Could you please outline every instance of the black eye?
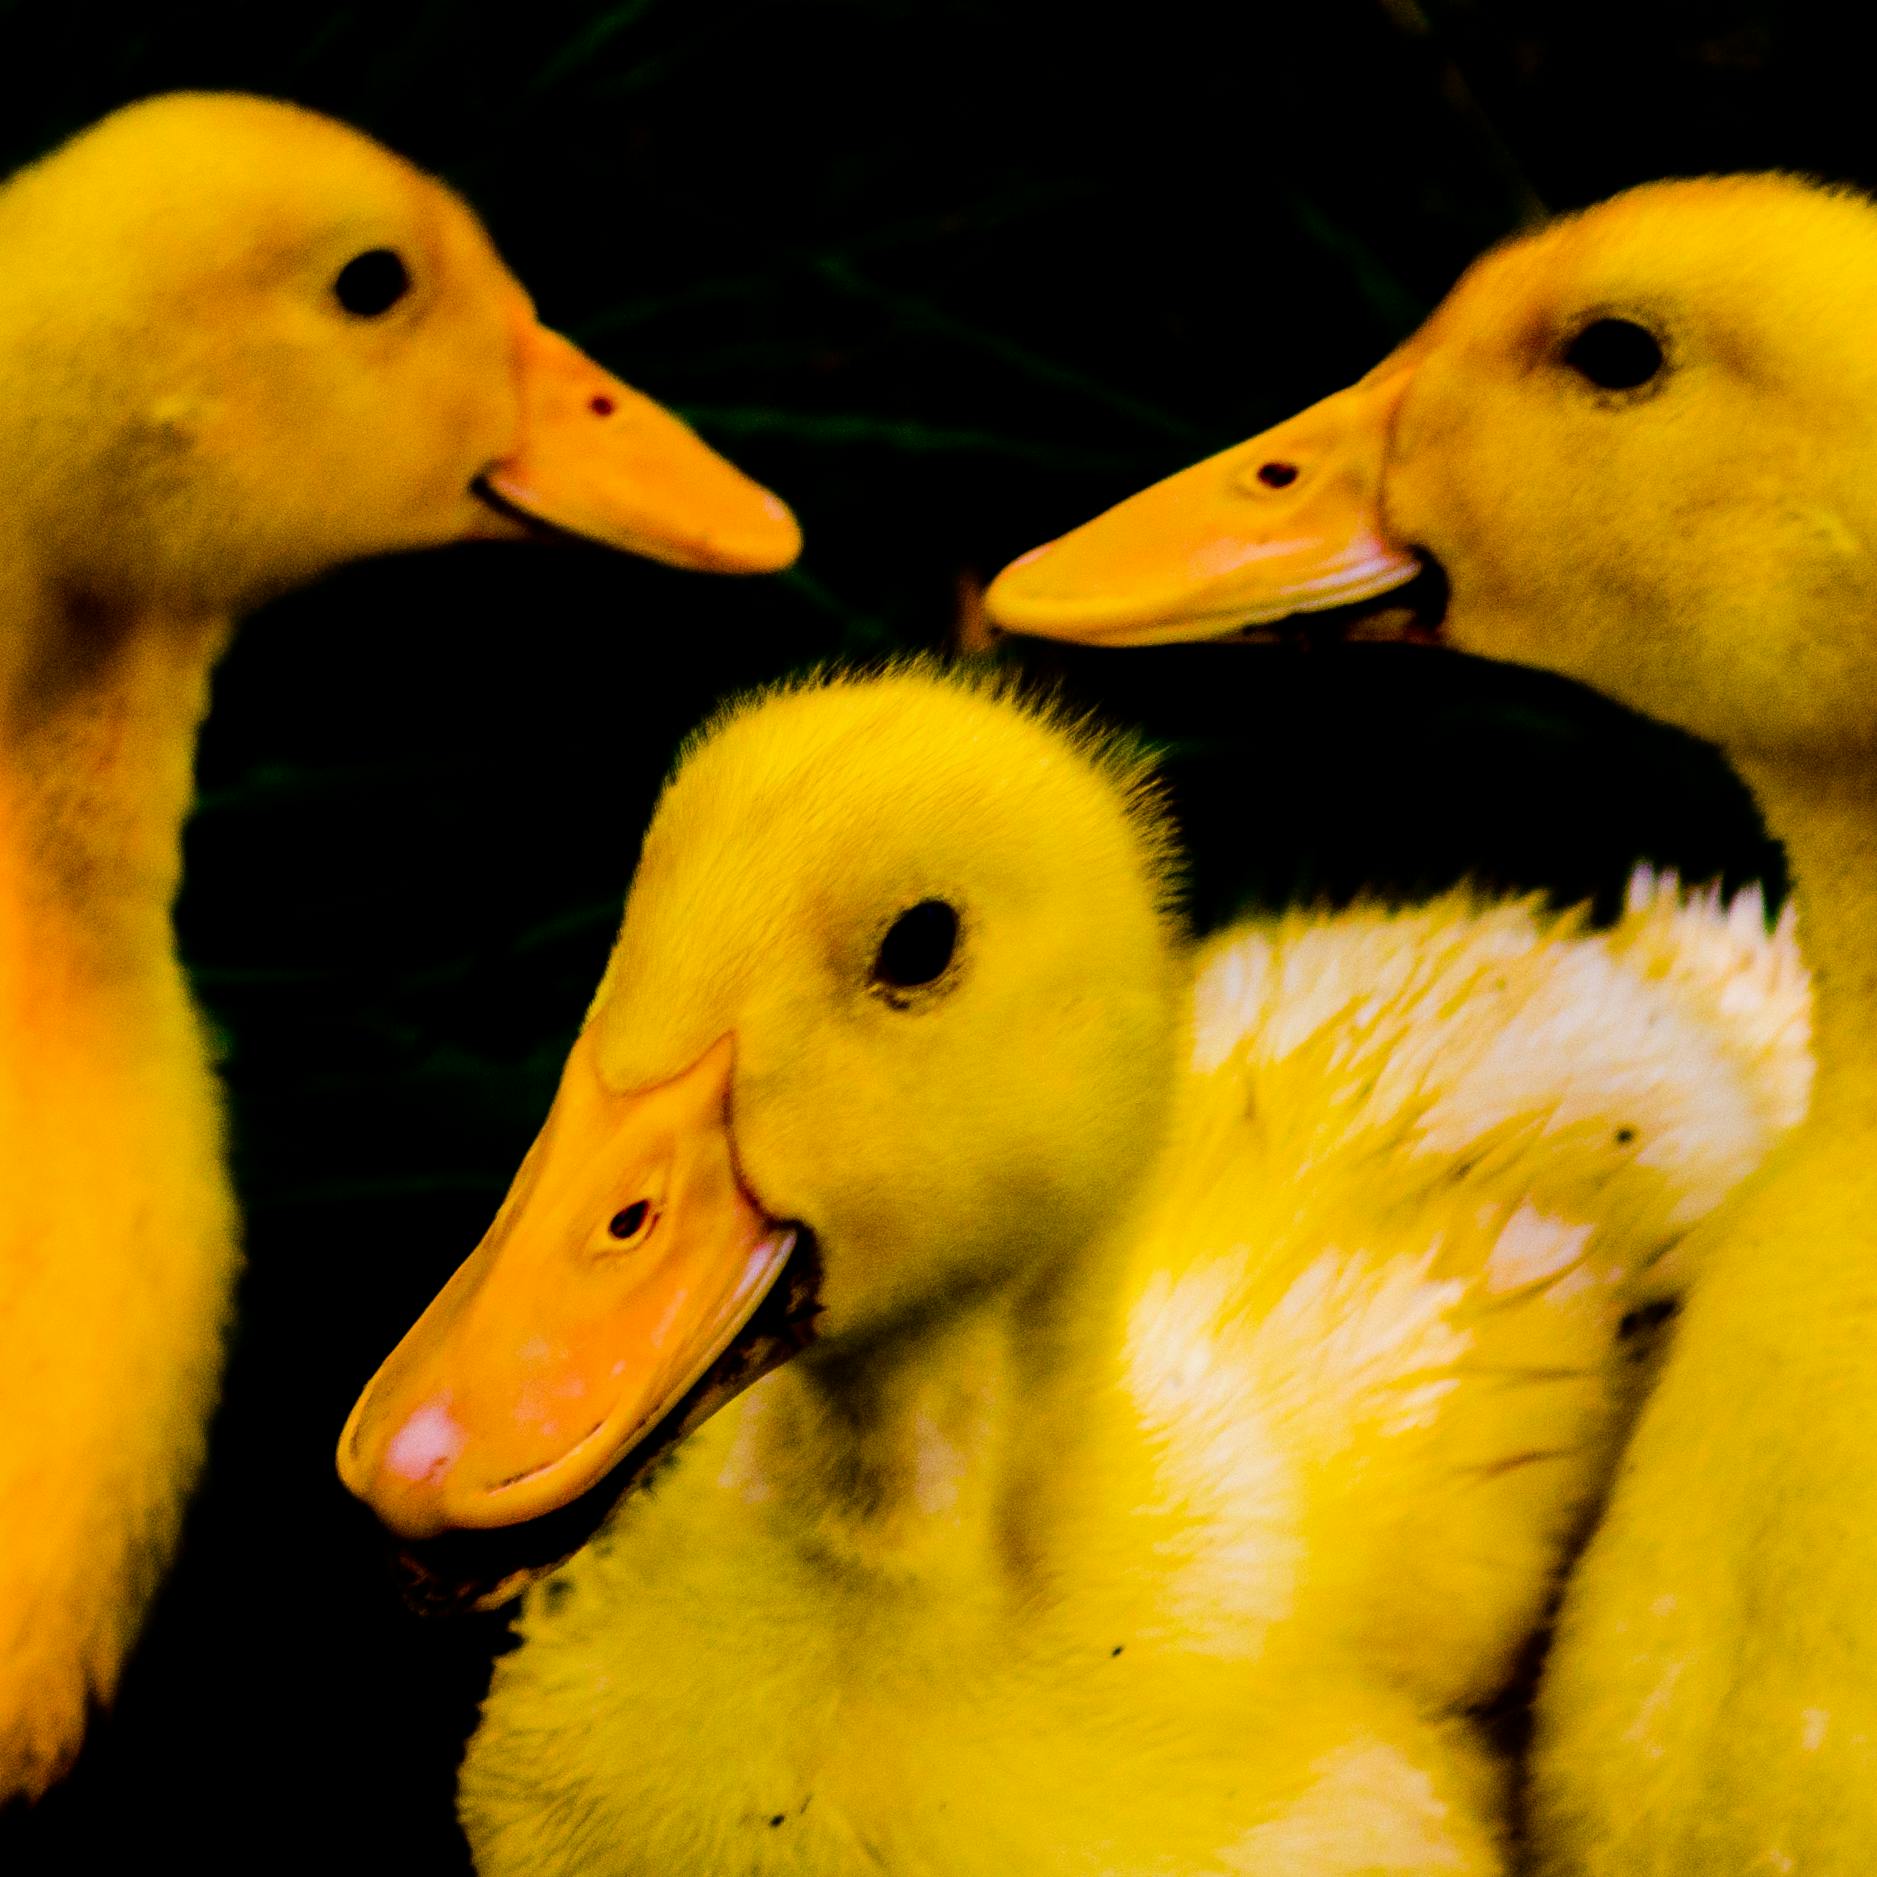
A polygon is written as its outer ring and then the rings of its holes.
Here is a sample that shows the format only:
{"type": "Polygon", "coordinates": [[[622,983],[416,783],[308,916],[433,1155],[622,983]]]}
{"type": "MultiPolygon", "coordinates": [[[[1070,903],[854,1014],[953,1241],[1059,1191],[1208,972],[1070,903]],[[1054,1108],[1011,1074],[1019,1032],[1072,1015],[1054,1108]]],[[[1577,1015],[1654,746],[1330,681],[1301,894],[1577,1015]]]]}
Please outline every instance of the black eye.
{"type": "Polygon", "coordinates": [[[334,282],[333,291],[341,306],[349,313],[362,318],[378,317],[404,297],[411,285],[408,269],[400,255],[390,248],[375,248],[359,254],[344,265],[334,282]]]}
{"type": "Polygon", "coordinates": [[[1562,354],[1563,362],[1599,388],[1628,391],[1646,384],[1662,370],[1666,359],[1660,342],[1647,328],[1631,320],[1605,316],[1591,321],[1568,343],[1562,354]]]}
{"type": "Polygon", "coordinates": [[[648,1200],[641,1200],[615,1214],[609,1222],[608,1230],[613,1239],[628,1240],[636,1236],[643,1226],[650,1209],[648,1200]]]}
{"type": "Polygon", "coordinates": [[[946,970],[955,952],[959,929],[957,910],[944,901],[934,899],[921,901],[898,915],[882,939],[872,967],[872,982],[889,990],[912,989],[932,983],[946,970]]]}

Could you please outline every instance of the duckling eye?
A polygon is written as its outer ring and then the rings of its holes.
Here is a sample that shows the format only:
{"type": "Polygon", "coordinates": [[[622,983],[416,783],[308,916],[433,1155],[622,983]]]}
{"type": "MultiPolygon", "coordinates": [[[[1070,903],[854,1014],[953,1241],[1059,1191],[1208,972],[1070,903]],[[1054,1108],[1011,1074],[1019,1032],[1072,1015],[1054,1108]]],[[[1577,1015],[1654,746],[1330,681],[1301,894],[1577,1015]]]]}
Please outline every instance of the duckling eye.
{"type": "Polygon", "coordinates": [[[635,1238],[644,1228],[650,1212],[650,1201],[642,1199],[613,1215],[607,1227],[610,1236],[616,1240],[625,1241],[635,1238]]]}
{"type": "Polygon", "coordinates": [[[1647,328],[1631,320],[1602,316],[1585,325],[1563,349],[1562,361],[1594,385],[1607,390],[1633,390],[1649,382],[1662,370],[1666,358],[1660,341],[1647,328]]]}
{"type": "Polygon", "coordinates": [[[955,953],[959,930],[957,910],[942,900],[928,898],[901,912],[881,940],[871,971],[872,983],[889,993],[918,988],[932,983],[946,970],[955,953]]]}
{"type": "Polygon", "coordinates": [[[374,248],[353,257],[340,271],[333,284],[333,292],[345,311],[361,318],[374,318],[383,314],[405,296],[412,284],[408,268],[399,254],[390,248],[374,248]]]}

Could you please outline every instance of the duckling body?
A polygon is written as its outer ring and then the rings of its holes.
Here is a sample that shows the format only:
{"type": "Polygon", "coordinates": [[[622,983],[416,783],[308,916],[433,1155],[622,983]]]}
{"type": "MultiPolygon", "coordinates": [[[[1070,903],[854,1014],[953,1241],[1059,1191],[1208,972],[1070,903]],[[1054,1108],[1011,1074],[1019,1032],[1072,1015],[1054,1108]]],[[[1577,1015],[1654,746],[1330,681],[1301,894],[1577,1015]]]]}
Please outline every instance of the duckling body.
{"type": "Polygon", "coordinates": [[[695,565],[754,566],[793,547],[788,514],[665,415],[545,331],[467,209],[439,185],[345,127],[284,105],[239,96],[183,95],[130,107],[0,186],[0,683],[0,1163],[9,1199],[0,1229],[0,1799],[42,1791],[76,1752],[90,1704],[109,1699],[200,1463],[238,1252],[211,1056],[175,953],[170,918],[209,674],[241,611],[342,561],[402,547],[525,534],[518,510],[695,565]],[[677,491],[632,491],[634,452],[656,472],[661,455],[677,491]],[[608,435],[583,392],[622,426],[608,435]]]}
{"type": "Polygon", "coordinates": [[[767,1217],[805,1220],[821,1249],[818,1339],[679,1444],[662,1473],[527,1602],[464,1765],[461,1808],[482,1872],[1347,1872],[1503,1869],[1506,1773],[1469,1711],[1508,1683],[1601,1480],[1632,1386],[1618,1325],[1654,1284],[1643,1268],[1750,1167],[1804,1104],[1804,986],[1749,904],[1729,915],[1646,890],[1616,933],[1594,936],[1467,900],[1241,928],[1189,953],[1153,910],[1165,859],[1137,780],[1056,723],[915,672],[785,695],[728,717],[680,769],[654,822],[618,949],[542,1141],[488,1242],[381,1371],[341,1442],[345,1477],[411,1540],[499,1525],[510,1494],[543,1512],[592,1487],[617,1443],[585,1430],[647,1355],[620,1333],[548,1328],[585,1267],[567,1257],[588,1208],[626,1237],[661,1207],[640,1284],[691,1256],[684,1174],[573,1129],[597,1098],[618,1118],[715,1067],[743,1194],[767,1217]],[[886,932],[942,891],[962,922],[957,952],[906,988],[886,932]],[[604,1150],[623,1171],[570,1210],[566,1192],[604,1150]],[[498,1351],[520,1394],[485,1393],[498,1351]]]}
{"type": "Polygon", "coordinates": [[[1549,1871],[1648,1872],[1709,1868],[1859,1874],[1877,1857],[1877,1625],[1868,1618],[1877,1583],[1877,1386],[1867,1329],[1877,1302],[1877,1232],[1869,1213],[1877,1146],[1877,789],[1844,786],[1846,778],[1747,759],[1740,765],[1789,853],[1799,901],[1798,932],[1818,989],[1815,1100],[1811,1116],[1690,1242],[1699,1269],[1669,1361],[1625,1456],[1618,1493],[1570,1585],[1540,1700],[1533,1801],[1549,1871]]]}
{"type": "Polygon", "coordinates": [[[1563,673],[1717,744],[1746,781],[1790,862],[1801,942],[1817,984],[1817,1091],[1807,1120],[1683,1248],[1694,1285],[1659,1386],[1644,1412],[1606,1517],[1572,1578],[1540,1697],[1530,1820],[1540,1869],[1558,1873],[1798,1872],[1845,1877],[1877,1864],[1877,1381],[1868,1330],[1877,1307],[1877,930],[1877,365],[1865,308],[1877,283],[1877,212],[1860,196],[1775,175],[1651,184],[1540,231],[1478,262],[1423,328],[1354,388],[1124,504],[1001,576],[1003,622],[1080,637],[1195,637],[1400,587],[1430,558],[1446,578],[1443,616],[1407,623],[1411,637],[1563,673]],[[1291,471],[1280,493],[1257,473],[1279,461],[1291,471]]]}
{"type": "MultiPolygon", "coordinates": [[[[0,1158],[10,1199],[0,1272],[0,1347],[4,1347],[9,1434],[0,1447],[0,1504],[7,1512],[0,1564],[0,1790],[36,1787],[68,1757],[84,1728],[89,1702],[109,1691],[178,1528],[182,1489],[200,1463],[237,1256],[237,1220],[223,1167],[221,1115],[202,1027],[168,943],[165,896],[141,904],[117,845],[130,830],[100,822],[92,799],[52,802],[42,795],[8,801],[6,846],[15,863],[0,887],[0,1032],[7,1066],[0,1078],[0,1158]],[[98,880],[124,881],[125,889],[101,919],[98,880]],[[21,851],[57,856],[56,875],[18,864],[21,851]],[[108,1273],[77,1248],[111,1248],[108,1273]]],[[[122,761],[160,790],[188,780],[140,767],[141,749],[98,749],[120,731],[106,719],[90,749],[102,769],[122,761]]]]}

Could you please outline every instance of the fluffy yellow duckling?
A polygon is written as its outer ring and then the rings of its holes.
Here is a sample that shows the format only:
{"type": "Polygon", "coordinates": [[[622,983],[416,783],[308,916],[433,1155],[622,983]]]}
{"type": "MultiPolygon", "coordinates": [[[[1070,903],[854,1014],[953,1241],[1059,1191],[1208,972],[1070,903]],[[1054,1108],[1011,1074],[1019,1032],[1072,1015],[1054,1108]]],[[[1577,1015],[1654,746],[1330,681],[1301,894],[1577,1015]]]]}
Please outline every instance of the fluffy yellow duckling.
{"type": "Polygon", "coordinates": [[[616,948],[544,1129],[486,1239],[379,1372],[341,1437],[341,1473],[403,1539],[427,1595],[495,1600],[580,1543],[659,1454],[668,1468],[527,1603],[465,1762],[460,1809],[483,1873],[854,1874],[1488,1873],[1504,1868],[1503,1772],[1468,1710],[1505,1684],[1606,1465],[1626,1392],[1617,1329],[1642,1267],[1749,1169],[1804,1104],[1806,995],[1789,943],[1768,940],[1756,898],[1728,914],[1647,891],[1607,936],[1454,897],[1423,910],[1289,918],[1189,946],[1168,912],[1171,845],[1140,763],[1087,731],[917,668],[785,691],[730,710],[691,747],[655,812],[616,948]]]}
{"type": "Polygon", "coordinates": [[[1818,1089],[1810,1120],[1690,1247],[1701,1277],[1603,1526],[1574,1580],[1542,1697],[1533,1814],[1544,1869],[1603,1873],[1866,1873],[1877,1864],[1877,1286],[1877,367],[1867,308],[1877,289],[1877,214],[1863,198],[1769,175],[1646,186],[1518,242],[1477,263],[1422,330],[1352,390],[1155,488],[1005,572],[992,607],[1018,628],[1126,640],[1198,636],[1386,591],[1432,560],[1449,590],[1443,617],[1383,628],[1570,674],[1722,746],[1787,849],[1818,1001],[1818,1089]]]}
{"type": "Polygon", "coordinates": [[[111,117],[0,187],[0,1021],[0,1551],[0,1797],[40,1791],[77,1749],[89,1700],[109,1697],[200,1459],[237,1247],[214,1079],[171,938],[170,911],[208,673],[238,614],[262,598],[358,556],[462,538],[526,534],[526,516],[688,565],[751,569],[783,565],[797,548],[789,513],[660,410],[543,328],[468,209],[441,186],[353,131],[298,109],[237,95],[153,99],[111,117]]]}

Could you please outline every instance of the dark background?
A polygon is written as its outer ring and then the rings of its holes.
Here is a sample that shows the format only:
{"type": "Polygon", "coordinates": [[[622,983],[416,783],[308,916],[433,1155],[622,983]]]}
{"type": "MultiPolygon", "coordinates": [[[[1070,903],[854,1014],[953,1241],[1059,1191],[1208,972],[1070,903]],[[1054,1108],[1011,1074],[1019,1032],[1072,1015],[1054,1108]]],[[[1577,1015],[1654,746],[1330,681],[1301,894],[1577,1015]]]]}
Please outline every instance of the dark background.
{"type": "MultiPolygon", "coordinates": [[[[1130,15],[1009,0],[535,0],[521,6],[110,6],[0,0],[0,169],[135,95],[178,86],[249,87],[342,114],[449,178],[477,204],[547,316],[794,502],[810,543],[800,569],[773,581],[710,581],[579,549],[477,548],[356,568],[255,618],[219,675],[179,925],[202,998],[222,1035],[251,1253],[207,1475],[144,1643],[74,1777],[33,1812],[0,1815],[0,1870],[23,1877],[185,1860],[192,1871],[457,1872],[466,1862],[451,1816],[452,1773],[504,1621],[419,1622],[396,1603],[374,1529],[335,1483],[332,1442],[359,1385],[481,1231],[535,1125],[605,954],[650,798],[678,739],[722,692],[828,657],[948,644],[973,581],[1135,488],[1346,383],[1417,322],[1472,254],[1529,218],[1658,174],[1769,165],[1877,181],[1866,53],[1822,7],[1414,0],[1159,1],[1130,15]]],[[[1769,859],[1740,793],[1708,753],[1550,680],[1383,647],[1309,655],[1202,646],[1148,654],[1014,649],[1165,744],[1195,848],[1194,917],[1371,887],[1410,896],[1462,876],[1610,901],[1634,855],[1747,878],[1769,859]]]]}

